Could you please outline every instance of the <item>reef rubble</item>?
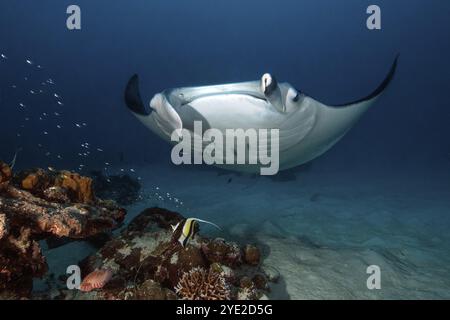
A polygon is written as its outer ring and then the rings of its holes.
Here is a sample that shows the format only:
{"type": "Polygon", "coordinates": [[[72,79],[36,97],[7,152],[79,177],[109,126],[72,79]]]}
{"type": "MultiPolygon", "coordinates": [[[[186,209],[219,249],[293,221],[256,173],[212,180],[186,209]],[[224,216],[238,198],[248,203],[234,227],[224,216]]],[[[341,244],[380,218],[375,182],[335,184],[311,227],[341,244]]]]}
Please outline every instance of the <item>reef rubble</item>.
{"type": "Polygon", "coordinates": [[[115,202],[98,199],[93,192],[91,179],[72,172],[38,169],[20,172],[15,175],[8,165],[0,161],[0,298],[31,298],[33,279],[43,277],[46,273],[48,268],[39,241],[54,237],[59,238],[84,239],[110,231],[119,226],[124,219],[126,212],[123,208],[118,207],[115,202]]]}

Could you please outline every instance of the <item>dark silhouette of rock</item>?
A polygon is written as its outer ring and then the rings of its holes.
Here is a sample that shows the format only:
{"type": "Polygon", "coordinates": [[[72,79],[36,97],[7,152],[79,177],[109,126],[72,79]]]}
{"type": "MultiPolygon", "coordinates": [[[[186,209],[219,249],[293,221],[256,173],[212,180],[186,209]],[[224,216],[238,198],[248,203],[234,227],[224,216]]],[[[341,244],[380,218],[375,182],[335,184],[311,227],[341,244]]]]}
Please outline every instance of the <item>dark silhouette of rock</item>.
{"type": "Polygon", "coordinates": [[[104,199],[111,199],[115,201],[119,204],[124,206],[129,205],[135,202],[139,199],[139,194],[141,187],[141,185],[138,180],[133,178],[128,175],[119,175],[105,176],[102,172],[98,171],[92,171],[91,174],[93,178],[93,185],[96,195],[104,199]]]}

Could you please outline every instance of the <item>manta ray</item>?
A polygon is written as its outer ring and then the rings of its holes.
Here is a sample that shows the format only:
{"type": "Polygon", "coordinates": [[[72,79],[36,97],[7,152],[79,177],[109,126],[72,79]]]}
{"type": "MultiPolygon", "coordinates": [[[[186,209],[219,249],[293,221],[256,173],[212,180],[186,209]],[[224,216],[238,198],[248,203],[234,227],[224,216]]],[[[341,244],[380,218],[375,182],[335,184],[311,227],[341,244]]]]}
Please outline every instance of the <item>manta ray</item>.
{"type": "MultiPolygon", "coordinates": [[[[340,140],[385,91],[395,74],[398,58],[397,56],[384,80],[373,92],[363,99],[340,105],[327,105],[296,89],[288,83],[279,83],[274,76],[267,73],[262,76],[260,80],[227,84],[167,89],[154,95],[150,102],[148,111],[142,100],[139,87],[139,78],[137,74],[132,76],[125,89],[125,102],[129,110],[148,128],[163,139],[173,144],[171,137],[172,133],[184,130],[194,131],[194,121],[201,121],[203,130],[214,128],[224,132],[228,129],[238,128],[243,129],[279,129],[279,169],[283,170],[304,164],[322,155],[340,140]]],[[[260,165],[224,164],[218,166],[231,170],[254,173],[260,169],[260,165]]]]}

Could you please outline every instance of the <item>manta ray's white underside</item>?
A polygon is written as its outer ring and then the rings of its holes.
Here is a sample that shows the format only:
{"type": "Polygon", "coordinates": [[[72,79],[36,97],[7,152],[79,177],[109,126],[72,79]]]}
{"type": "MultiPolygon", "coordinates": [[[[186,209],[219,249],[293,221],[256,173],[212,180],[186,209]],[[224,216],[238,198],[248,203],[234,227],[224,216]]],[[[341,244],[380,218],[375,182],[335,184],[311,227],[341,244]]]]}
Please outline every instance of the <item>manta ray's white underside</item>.
{"type": "MultiPolygon", "coordinates": [[[[193,131],[193,121],[202,121],[203,129],[215,128],[225,133],[225,129],[279,129],[279,170],[291,168],[305,163],[321,155],[339,141],[386,89],[394,75],[397,63],[396,59],[387,77],[379,87],[367,98],[341,106],[328,106],[296,90],[289,83],[273,83],[270,88],[261,88],[261,81],[257,81],[220,85],[181,88],[166,90],[154,96],[150,104],[152,111],[148,113],[142,102],[138,86],[138,76],[133,76],[128,84],[125,95],[127,105],[134,115],[155,133],[167,141],[171,142],[170,137],[174,130],[185,129],[193,131]]],[[[222,165],[226,169],[248,172],[258,172],[260,165],[222,165]]]]}

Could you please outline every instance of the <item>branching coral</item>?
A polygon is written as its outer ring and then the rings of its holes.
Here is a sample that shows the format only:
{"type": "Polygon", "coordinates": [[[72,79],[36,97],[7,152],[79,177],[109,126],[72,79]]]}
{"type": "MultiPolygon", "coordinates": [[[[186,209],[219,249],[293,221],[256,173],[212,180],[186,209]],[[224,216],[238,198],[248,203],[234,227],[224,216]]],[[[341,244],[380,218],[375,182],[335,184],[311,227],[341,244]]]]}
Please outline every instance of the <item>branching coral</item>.
{"type": "Polygon", "coordinates": [[[218,272],[211,269],[207,270],[203,268],[196,267],[183,274],[175,288],[175,290],[178,296],[185,300],[229,300],[231,297],[231,291],[224,277],[218,272]]]}

